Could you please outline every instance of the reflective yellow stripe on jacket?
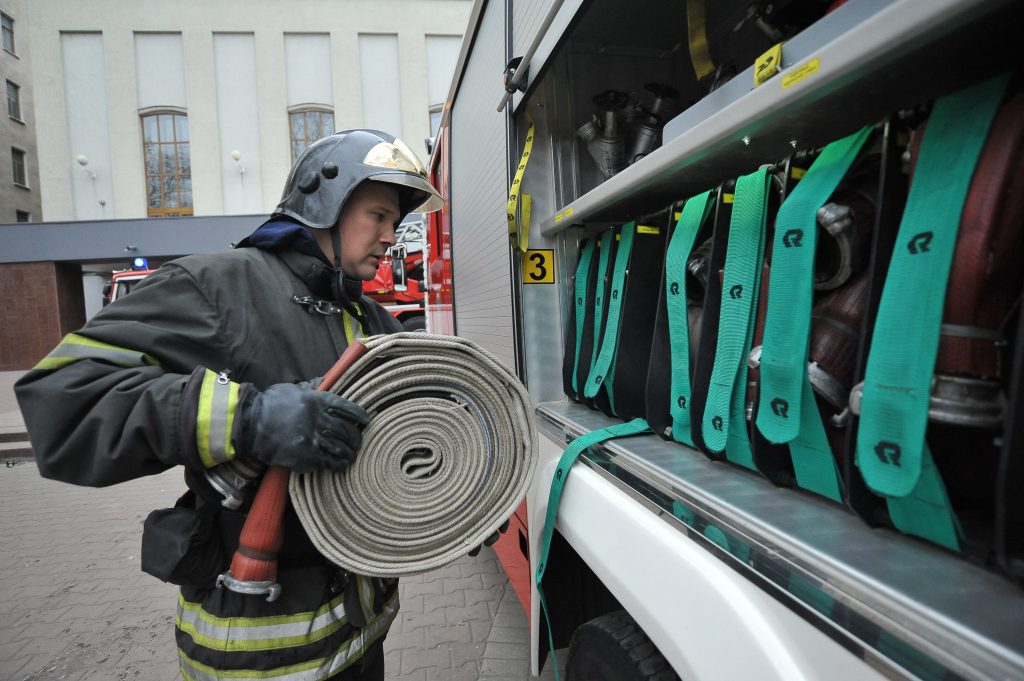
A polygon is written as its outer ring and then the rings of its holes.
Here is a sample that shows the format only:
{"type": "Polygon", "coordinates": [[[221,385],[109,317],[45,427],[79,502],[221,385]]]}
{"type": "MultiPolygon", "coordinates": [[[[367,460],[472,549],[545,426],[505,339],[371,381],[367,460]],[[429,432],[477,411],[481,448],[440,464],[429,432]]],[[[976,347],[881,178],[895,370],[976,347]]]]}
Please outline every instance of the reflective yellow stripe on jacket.
{"type": "Polygon", "coordinates": [[[120,347],[85,337],[71,332],[63,338],[60,344],[38,363],[32,370],[53,371],[69,364],[88,359],[104,362],[127,368],[159,365],[158,361],[150,355],[135,350],[120,347]]]}
{"type": "Polygon", "coordinates": [[[235,456],[235,451],[231,438],[235,415],[238,406],[239,384],[228,380],[226,374],[218,374],[206,369],[200,390],[196,429],[197,446],[203,466],[209,468],[228,461],[235,456]]]}
{"type": "MultiPolygon", "coordinates": [[[[347,341],[350,345],[354,339],[360,339],[364,337],[364,333],[361,324],[358,323],[354,317],[347,312],[343,312],[343,322],[347,341]]],[[[357,304],[356,308],[362,315],[362,311],[357,304]]]]}
{"type": "MultiPolygon", "coordinates": [[[[335,599],[318,610],[311,623],[309,613],[295,616],[258,618],[217,618],[199,610],[200,606],[186,602],[179,596],[178,626],[193,635],[186,627],[189,622],[202,624],[213,639],[212,647],[223,650],[261,650],[278,649],[308,643],[324,637],[344,623],[344,612],[340,599],[335,599]],[[265,639],[249,639],[247,629],[252,629],[265,639]],[[309,635],[296,636],[294,632],[303,626],[309,630],[309,635]],[[339,620],[332,619],[332,614],[340,613],[339,620]]],[[[239,669],[219,670],[195,661],[179,650],[180,665],[183,676],[190,681],[215,681],[219,679],[294,681],[316,681],[338,673],[360,658],[375,641],[385,634],[398,612],[398,596],[396,591],[384,606],[381,612],[359,629],[331,655],[291,666],[264,670],[239,669]]],[[[197,638],[197,642],[206,643],[197,638]]]]}

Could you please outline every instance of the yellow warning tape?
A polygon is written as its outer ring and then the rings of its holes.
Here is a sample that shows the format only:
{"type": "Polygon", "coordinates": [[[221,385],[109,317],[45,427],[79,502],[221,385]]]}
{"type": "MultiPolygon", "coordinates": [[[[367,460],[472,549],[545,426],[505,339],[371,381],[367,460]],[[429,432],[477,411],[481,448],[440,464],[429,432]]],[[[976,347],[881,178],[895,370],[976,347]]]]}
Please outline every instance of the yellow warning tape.
{"type": "Polygon", "coordinates": [[[702,80],[713,73],[715,68],[710,53],[706,31],[705,20],[705,0],[687,0],[686,8],[688,31],[688,42],[691,59],[698,80],[702,80]]]}
{"type": "Polygon", "coordinates": [[[522,194],[521,219],[517,220],[522,181],[532,150],[535,128],[534,121],[528,111],[525,115],[529,125],[524,148],[517,170],[509,191],[509,197],[507,203],[507,223],[508,233],[517,248],[524,253],[528,248],[531,206],[532,202],[529,194],[522,194]]]}

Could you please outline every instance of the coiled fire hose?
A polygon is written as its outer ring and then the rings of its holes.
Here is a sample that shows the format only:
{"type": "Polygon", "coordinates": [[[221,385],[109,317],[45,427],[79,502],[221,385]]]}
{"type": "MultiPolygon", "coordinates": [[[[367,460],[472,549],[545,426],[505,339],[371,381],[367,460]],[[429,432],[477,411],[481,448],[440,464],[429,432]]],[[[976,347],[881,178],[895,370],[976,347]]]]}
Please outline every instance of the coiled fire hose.
{"type": "Polygon", "coordinates": [[[537,435],[528,394],[517,378],[485,351],[463,338],[415,333],[401,333],[364,339],[367,351],[328,389],[363,406],[371,415],[357,460],[344,474],[325,471],[291,476],[289,490],[296,513],[315,547],[329,560],[357,574],[379,577],[393,577],[419,573],[448,564],[478,546],[511,516],[530,485],[538,454],[537,435]]]}

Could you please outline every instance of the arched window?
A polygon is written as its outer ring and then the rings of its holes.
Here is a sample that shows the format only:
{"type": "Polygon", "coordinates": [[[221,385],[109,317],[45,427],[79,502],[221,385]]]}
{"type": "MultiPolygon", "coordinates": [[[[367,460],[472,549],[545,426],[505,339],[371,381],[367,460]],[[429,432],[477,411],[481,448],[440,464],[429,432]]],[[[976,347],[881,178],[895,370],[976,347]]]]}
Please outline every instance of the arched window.
{"type": "Polygon", "coordinates": [[[312,143],[335,132],[333,112],[329,108],[306,105],[290,108],[289,115],[290,133],[292,156],[293,161],[312,143]]]}
{"type": "Polygon", "coordinates": [[[148,208],[148,216],[153,217],[184,216],[193,215],[188,119],[186,113],[165,110],[145,113],[141,116],[142,126],[148,208]]]}

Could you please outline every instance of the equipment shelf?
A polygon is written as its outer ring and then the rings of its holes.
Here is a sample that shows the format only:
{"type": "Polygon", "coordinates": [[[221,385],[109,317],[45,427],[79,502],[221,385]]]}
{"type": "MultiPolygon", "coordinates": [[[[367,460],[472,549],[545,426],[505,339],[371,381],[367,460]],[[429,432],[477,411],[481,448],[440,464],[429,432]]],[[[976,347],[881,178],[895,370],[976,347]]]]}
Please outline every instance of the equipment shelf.
{"type": "MultiPolygon", "coordinates": [[[[539,221],[538,230],[548,238],[581,223],[618,223],[656,211],[732,177],[753,171],[761,164],[779,160],[796,149],[818,147],[897,111],[943,96],[983,77],[1013,68],[1020,63],[1021,43],[1017,34],[1022,7],[1011,0],[897,0],[884,5],[803,58],[788,64],[784,48],[784,69],[765,83],[735,98],[737,83],[752,83],[752,66],[666,124],[666,140],[661,147],[539,221]]],[[[794,39],[813,45],[814,24],[794,39]]]]}

